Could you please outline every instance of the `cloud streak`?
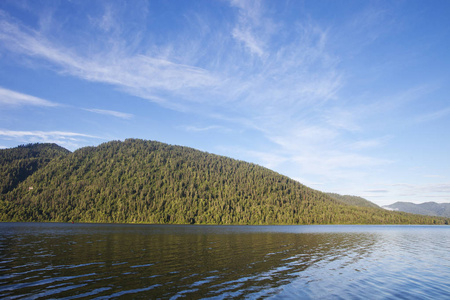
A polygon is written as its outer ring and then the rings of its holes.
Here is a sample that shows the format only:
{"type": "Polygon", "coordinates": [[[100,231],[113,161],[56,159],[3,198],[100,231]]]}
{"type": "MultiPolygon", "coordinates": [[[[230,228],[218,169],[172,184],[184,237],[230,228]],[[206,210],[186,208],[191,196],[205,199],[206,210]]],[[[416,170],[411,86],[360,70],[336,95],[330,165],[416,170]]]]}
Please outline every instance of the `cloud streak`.
{"type": "MultiPolygon", "coordinates": [[[[23,57],[33,63],[50,68],[61,74],[96,83],[104,83],[131,95],[148,100],[166,108],[187,113],[195,118],[195,126],[175,124],[174,128],[183,130],[193,136],[212,131],[230,132],[229,128],[236,128],[264,138],[260,149],[240,149],[243,155],[275,170],[282,165],[289,165],[292,171],[289,176],[297,178],[306,178],[311,175],[310,182],[328,182],[330,178],[350,180],[363,178],[375,168],[394,164],[392,160],[378,157],[375,150],[383,147],[394,138],[381,131],[367,132],[367,119],[376,119],[376,126],[380,126],[379,116],[399,109],[430,92],[429,86],[407,87],[402,92],[371,95],[364,99],[359,93],[344,100],[342,93],[350,85],[337,48],[336,28],[324,26],[308,17],[289,20],[276,17],[278,11],[267,8],[264,1],[243,1],[231,0],[218,3],[225,16],[212,27],[211,16],[204,12],[191,12],[180,14],[168,30],[161,36],[151,28],[153,16],[133,21],[133,29],[127,31],[120,10],[127,11],[126,3],[119,8],[112,3],[101,7],[99,15],[77,16],[77,22],[88,27],[80,31],[63,27],[69,23],[59,19],[57,14],[46,19],[45,30],[27,25],[0,12],[0,45],[21,62],[23,57]],[[72,34],[70,41],[60,36],[66,30],[72,34]]],[[[383,12],[370,9],[346,24],[358,35],[351,46],[359,49],[345,53],[361,53],[384,33],[379,21],[387,18],[383,12]]],[[[28,135],[16,133],[17,138],[67,140],[71,138],[95,138],[91,136],[69,136],[33,131],[28,135]]],[[[133,114],[98,108],[84,108],[90,112],[127,120],[133,118],[133,114]]],[[[445,116],[449,111],[443,110],[421,118],[427,121],[445,116]]],[[[47,100],[27,98],[23,103],[45,106],[47,100]]],[[[345,42],[352,40],[354,35],[347,35],[345,42]]]]}
{"type": "Polygon", "coordinates": [[[215,131],[219,130],[220,131],[229,131],[231,130],[223,126],[217,125],[212,125],[203,127],[187,125],[185,126],[181,126],[180,128],[188,132],[200,132],[215,131]]]}
{"type": "Polygon", "coordinates": [[[14,130],[0,129],[0,135],[7,139],[13,139],[18,140],[25,143],[34,143],[38,142],[45,143],[55,143],[73,150],[79,147],[79,142],[88,139],[102,139],[99,137],[87,134],[73,132],[59,131],[20,131],[14,130]]]}
{"type": "Polygon", "coordinates": [[[21,93],[0,87],[0,104],[6,106],[14,107],[29,106],[54,107],[59,106],[59,104],[57,103],[29,95],[21,93]]]}
{"type": "Polygon", "coordinates": [[[258,58],[262,59],[266,56],[265,49],[266,48],[264,39],[267,31],[271,23],[270,20],[265,20],[270,22],[265,22],[262,19],[261,6],[261,2],[257,1],[239,1],[233,0],[229,2],[236,7],[237,7],[239,12],[238,21],[233,30],[232,35],[238,42],[243,43],[246,48],[252,55],[256,55],[258,58]]]}
{"type": "MultiPolygon", "coordinates": [[[[290,141],[289,128],[303,126],[299,119],[316,113],[323,104],[335,97],[342,84],[342,77],[336,69],[336,60],[326,52],[327,32],[312,23],[297,24],[299,34],[295,36],[278,37],[278,29],[282,29],[283,24],[276,24],[259,1],[248,2],[232,1],[231,5],[237,8],[238,14],[236,23],[228,36],[233,39],[218,46],[209,42],[202,46],[214,53],[228,53],[223,58],[205,57],[204,66],[216,66],[209,69],[197,65],[189,53],[201,48],[196,41],[183,46],[177,38],[160,48],[149,47],[150,51],[136,51],[123,47],[128,41],[114,34],[115,40],[109,50],[93,51],[86,53],[75,47],[52,41],[49,35],[29,28],[8,17],[4,14],[0,15],[0,43],[15,54],[36,58],[49,62],[60,72],[90,81],[110,84],[132,95],[146,99],[172,109],[210,115],[218,111],[243,117],[234,119],[244,126],[262,131],[271,140],[275,140],[282,146],[290,141]],[[268,47],[265,43],[276,37],[284,40],[275,47],[268,47]],[[240,43],[244,43],[251,53],[250,57],[241,54],[240,43]],[[188,54],[181,60],[179,53],[171,50],[163,51],[162,49],[183,49],[188,54]],[[227,50],[218,48],[227,46],[227,50]]],[[[104,30],[109,31],[119,26],[112,23],[113,10],[109,5],[100,19],[89,21],[104,30]]],[[[340,126],[335,124],[315,124],[318,131],[329,132],[340,126]]],[[[108,113],[117,117],[127,117],[119,114],[108,113]]],[[[106,110],[90,111],[106,114],[106,110]]]]}
{"type": "Polygon", "coordinates": [[[0,135],[8,137],[25,137],[30,136],[45,139],[49,137],[59,137],[71,139],[78,137],[98,138],[98,137],[90,135],[79,133],[70,132],[58,131],[19,131],[0,129],[0,135]]]}
{"type": "Polygon", "coordinates": [[[115,111],[111,110],[97,109],[84,109],[84,110],[95,113],[105,115],[107,115],[123,119],[130,119],[134,117],[134,115],[132,114],[115,111]]]}
{"type": "MultiPolygon", "coordinates": [[[[267,59],[262,63],[255,64],[252,58],[245,64],[237,44],[226,51],[230,54],[220,60],[211,57],[206,58],[220,67],[208,69],[197,65],[193,59],[181,63],[179,54],[168,50],[164,56],[162,49],[183,49],[188,53],[201,48],[196,42],[186,45],[181,45],[179,40],[161,47],[148,52],[132,51],[123,46],[128,41],[117,36],[109,51],[101,50],[84,53],[75,47],[62,44],[51,40],[49,36],[20,24],[2,14],[0,18],[0,42],[13,53],[41,59],[51,63],[63,74],[69,74],[90,81],[107,83],[120,88],[133,95],[144,98],[175,109],[181,109],[186,106],[186,101],[193,103],[201,102],[213,107],[225,103],[238,101],[241,107],[254,109],[256,104],[260,107],[267,107],[275,104],[283,109],[294,106],[294,111],[305,105],[333,98],[340,85],[340,76],[333,69],[333,62],[323,49],[326,38],[326,34],[315,26],[303,26],[301,35],[282,47],[264,50],[267,59]],[[216,101],[207,100],[213,97],[216,101]]],[[[233,2],[239,9],[239,20],[237,24],[241,33],[258,31],[261,40],[269,39],[277,33],[274,29],[270,18],[264,16],[264,12],[259,2],[233,2]]],[[[106,13],[98,26],[112,28],[111,9],[106,9],[106,13]]],[[[263,44],[258,39],[247,34],[247,44],[263,44]]],[[[203,45],[213,52],[221,52],[225,51],[212,44],[203,45]]],[[[263,49],[252,45],[252,49],[263,49]]],[[[230,35],[237,32],[235,27],[230,35]]],[[[253,50],[258,52],[262,55],[262,50],[253,50]]],[[[221,47],[230,46],[225,43],[221,47]]]]}
{"type": "Polygon", "coordinates": [[[448,107],[434,112],[422,115],[416,118],[416,122],[419,123],[434,121],[450,115],[450,107],[448,107]]]}
{"type": "Polygon", "coordinates": [[[90,53],[86,56],[81,55],[75,48],[68,48],[50,41],[47,37],[36,31],[17,24],[0,14],[0,42],[13,53],[39,58],[52,63],[62,73],[69,74],[90,81],[107,83],[118,87],[132,94],[152,101],[159,100],[162,105],[172,106],[163,96],[166,90],[176,95],[186,95],[191,94],[193,90],[206,88],[216,85],[218,81],[211,73],[204,69],[197,67],[173,62],[162,58],[154,57],[144,54],[130,54],[124,49],[107,52],[90,53]]]}

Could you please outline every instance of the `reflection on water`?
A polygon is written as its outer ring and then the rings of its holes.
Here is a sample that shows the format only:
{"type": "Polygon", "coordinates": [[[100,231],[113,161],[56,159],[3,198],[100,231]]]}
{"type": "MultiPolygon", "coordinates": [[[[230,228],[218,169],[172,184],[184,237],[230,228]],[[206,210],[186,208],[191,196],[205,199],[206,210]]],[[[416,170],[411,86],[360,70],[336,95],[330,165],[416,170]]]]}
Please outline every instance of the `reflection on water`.
{"type": "Polygon", "coordinates": [[[223,299],[236,298],[309,298],[318,299],[360,298],[383,299],[388,298],[425,299],[450,298],[450,284],[447,279],[450,274],[450,227],[408,226],[190,226],[126,225],[48,224],[17,224],[5,223],[0,225],[0,298],[64,298],[68,299],[87,298],[107,299],[112,298],[172,298],[185,297],[190,299],[205,298],[223,299]]]}

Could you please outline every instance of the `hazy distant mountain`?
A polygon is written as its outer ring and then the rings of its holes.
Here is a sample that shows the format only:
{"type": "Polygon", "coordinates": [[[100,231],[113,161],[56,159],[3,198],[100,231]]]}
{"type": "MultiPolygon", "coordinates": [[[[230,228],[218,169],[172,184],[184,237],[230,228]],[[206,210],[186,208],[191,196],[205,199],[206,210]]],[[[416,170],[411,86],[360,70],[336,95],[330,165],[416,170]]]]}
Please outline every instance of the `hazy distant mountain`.
{"type": "Polygon", "coordinates": [[[409,213],[426,215],[433,216],[450,217],[450,203],[442,203],[428,202],[420,204],[416,204],[408,202],[396,202],[396,203],[382,207],[389,210],[400,211],[409,213]]]}

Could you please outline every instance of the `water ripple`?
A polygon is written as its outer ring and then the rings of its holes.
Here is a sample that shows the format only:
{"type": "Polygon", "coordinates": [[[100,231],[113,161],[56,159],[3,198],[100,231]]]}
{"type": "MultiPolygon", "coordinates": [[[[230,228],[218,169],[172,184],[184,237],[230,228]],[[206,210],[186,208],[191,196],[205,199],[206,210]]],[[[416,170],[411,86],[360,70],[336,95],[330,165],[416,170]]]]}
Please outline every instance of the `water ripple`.
{"type": "Polygon", "coordinates": [[[0,224],[0,267],[0,297],[7,299],[25,298],[29,299],[52,298],[78,299],[83,298],[108,299],[112,298],[211,299],[245,298],[250,299],[270,298],[333,299],[437,299],[450,298],[450,283],[446,280],[450,275],[450,227],[386,227],[382,226],[328,227],[295,227],[285,226],[263,227],[239,226],[235,227],[92,225],[69,226],[65,224],[0,224]]]}

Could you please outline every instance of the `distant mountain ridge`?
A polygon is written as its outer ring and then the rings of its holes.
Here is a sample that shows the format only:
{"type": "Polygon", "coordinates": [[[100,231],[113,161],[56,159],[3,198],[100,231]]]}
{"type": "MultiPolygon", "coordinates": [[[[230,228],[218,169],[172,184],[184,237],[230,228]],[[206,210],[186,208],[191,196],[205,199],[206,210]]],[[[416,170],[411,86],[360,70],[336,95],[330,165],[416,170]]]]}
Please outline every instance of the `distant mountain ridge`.
{"type": "MultiPolygon", "coordinates": [[[[200,151],[192,148],[136,139],[128,139],[124,141],[111,141],[95,147],[85,147],[72,152],[53,144],[41,144],[0,150],[0,157],[14,157],[18,159],[2,159],[2,169],[9,175],[0,177],[0,183],[7,188],[0,196],[0,221],[88,222],[109,223],[199,224],[253,224],[257,225],[294,224],[448,224],[449,220],[443,218],[413,215],[400,212],[391,212],[383,209],[360,204],[364,202],[358,199],[358,205],[348,204],[322,192],[309,188],[294,180],[258,165],[200,151]],[[25,159],[44,159],[32,172],[12,172],[15,165],[25,159]]],[[[353,196],[340,196],[346,199],[355,200],[353,196]]]]}
{"type": "Polygon", "coordinates": [[[450,203],[445,203],[427,202],[419,204],[415,204],[410,202],[397,202],[391,205],[381,206],[384,208],[389,210],[406,212],[409,213],[424,215],[433,216],[446,217],[450,217],[450,203]]]}

